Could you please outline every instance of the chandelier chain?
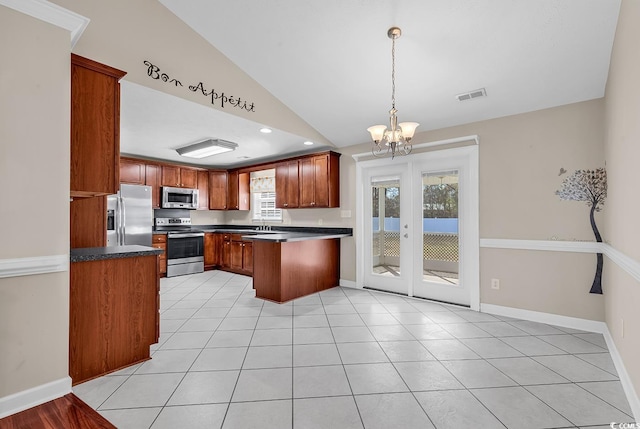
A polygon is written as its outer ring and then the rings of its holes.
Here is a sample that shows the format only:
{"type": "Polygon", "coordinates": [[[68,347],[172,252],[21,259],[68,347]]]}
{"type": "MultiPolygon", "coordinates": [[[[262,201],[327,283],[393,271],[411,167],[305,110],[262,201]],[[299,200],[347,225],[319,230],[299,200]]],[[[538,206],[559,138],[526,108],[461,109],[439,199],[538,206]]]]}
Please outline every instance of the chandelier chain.
{"type": "Polygon", "coordinates": [[[392,38],[392,108],[395,109],[395,38],[396,37],[392,38]]]}

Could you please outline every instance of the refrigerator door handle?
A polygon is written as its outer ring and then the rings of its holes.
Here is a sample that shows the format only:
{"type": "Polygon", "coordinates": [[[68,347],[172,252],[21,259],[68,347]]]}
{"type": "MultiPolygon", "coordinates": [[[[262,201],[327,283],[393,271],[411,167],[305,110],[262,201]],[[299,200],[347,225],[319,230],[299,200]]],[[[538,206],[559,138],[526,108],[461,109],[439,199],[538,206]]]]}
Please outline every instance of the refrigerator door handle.
{"type": "Polygon", "coordinates": [[[120,244],[120,199],[119,195],[116,195],[115,202],[114,224],[115,238],[115,246],[119,246],[120,244]]]}
{"type": "Polygon", "coordinates": [[[126,215],[126,209],[124,199],[121,195],[120,197],[121,205],[121,231],[120,244],[121,246],[125,245],[126,224],[125,220],[126,218],[125,213],[126,215]]]}

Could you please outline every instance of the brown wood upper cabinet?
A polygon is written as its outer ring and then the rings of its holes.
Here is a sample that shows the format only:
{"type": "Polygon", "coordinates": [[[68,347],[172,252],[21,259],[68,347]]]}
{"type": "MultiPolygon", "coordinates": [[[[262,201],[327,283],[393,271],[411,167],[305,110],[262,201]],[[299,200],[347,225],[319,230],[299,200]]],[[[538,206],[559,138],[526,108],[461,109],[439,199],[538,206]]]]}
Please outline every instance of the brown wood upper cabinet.
{"type": "Polygon", "coordinates": [[[119,80],[127,73],[119,70],[71,53],[71,126],[70,163],[70,188],[72,197],[86,197],[113,194],[119,189],[119,160],[120,92],[119,80]]]}
{"type": "Polygon", "coordinates": [[[228,205],[227,202],[227,193],[228,173],[225,171],[209,171],[209,209],[214,210],[226,210],[228,205]]]}
{"type": "Polygon", "coordinates": [[[250,210],[250,173],[240,173],[237,171],[209,171],[209,209],[214,210],[250,210]]]}
{"type": "Polygon", "coordinates": [[[250,210],[250,173],[240,173],[238,179],[238,198],[239,210],[250,210]]]}
{"type": "Polygon", "coordinates": [[[209,175],[208,171],[204,170],[197,170],[197,188],[199,192],[198,210],[209,210],[209,175]]]}
{"type": "Polygon", "coordinates": [[[276,165],[275,179],[276,183],[276,207],[281,208],[299,208],[299,160],[294,160],[292,161],[285,161],[281,162],[276,165]]]}
{"type": "Polygon", "coordinates": [[[191,188],[193,189],[197,187],[197,170],[189,168],[179,167],[176,166],[162,165],[162,174],[161,185],[171,187],[191,188]]]}
{"type": "Polygon", "coordinates": [[[300,159],[300,171],[299,175],[300,181],[300,196],[299,207],[304,208],[335,207],[339,207],[340,203],[339,190],[339,158],[340,154],[333,152],[306,157],[300,159]]]}
{"type": "Polygon", "coordinates": [[[152,187],[152,208],[160,208],[161,204],[161,166],[154,164],[145,164],[145,184],[152,187]]]}
{"type": "Polygon", "coordinates": [[[120,183],[124,183],[142,185],[146,185],[146,166],[144,162],[139,160],[120,158],[120,183]]]}
{"type": "Polygon", "coordinates": [[[227,210],[239,210],[239,194],[238,196],[239,188],[239,172],[235,171],[228,172],[227,193],[227,210]]]}

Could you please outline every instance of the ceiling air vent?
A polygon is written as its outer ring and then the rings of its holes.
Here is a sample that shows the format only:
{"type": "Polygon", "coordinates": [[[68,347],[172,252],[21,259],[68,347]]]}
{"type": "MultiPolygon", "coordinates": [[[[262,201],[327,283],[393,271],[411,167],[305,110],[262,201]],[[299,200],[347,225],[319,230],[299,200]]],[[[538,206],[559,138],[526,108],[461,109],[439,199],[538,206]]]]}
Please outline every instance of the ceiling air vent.
{"type": "Polygon", "coordinates": [[[481,88],[481,89],[474,90],[469,92],[456,95],[456,98],[460,101],[464,101],[486,96],[486,92],[485,88],[481,88]]]}

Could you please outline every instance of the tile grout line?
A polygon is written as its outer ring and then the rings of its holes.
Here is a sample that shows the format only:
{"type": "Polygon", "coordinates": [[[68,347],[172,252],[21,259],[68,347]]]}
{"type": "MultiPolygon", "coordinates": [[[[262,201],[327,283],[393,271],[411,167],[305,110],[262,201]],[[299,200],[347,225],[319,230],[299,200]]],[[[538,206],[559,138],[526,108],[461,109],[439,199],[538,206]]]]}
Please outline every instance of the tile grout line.
{"type": "MultiPolygon", "coordinates": [[[[357,311],[356,304],[371,304],[369,303],[360,303],[351,301],[350,295],[343,291],[338,300],[344,297],[355,312],[339,313],[327,313],[327,306],[334,305],[346,305],[335,303],[325,302],[321,293],[317,294],[322,310],[330,332],[333,339],[333,343],[308,343],[311,344],[333,344],[339,356],[344,375],[351,391],[351,395],[334,395],[307,397],[302,399],[333,397],[351,397],[355,404],[362,424],[364,425],[363,417],[357,403],[350,380],[346,372],[346,367],[350,365],[356,365],[357,363],[349,364],[345,364],[338,347],[339,344],[369,343],[374,343],[380,348],[387,359],[407,388],[408,386],[396,367],[397,362],[393,362],[389,356],[388,352],[382,347],[383,343],[409,341],[418,343],[423,348],[439,363],[451,361],[465,361],[469,359],[451,359],[441,360],[430,352],[428,348],[423,344],[424,340],[420,340],[417,335],[407,329],[407,327],[412,325],[421,326],[425,324],[418,324],[402,323],[398,315],[404,313],[413,313],[415,312],[396,311],[390,310],[388,306],[396,303],[391,301],[379,300],[375,291],[366,291],[368,295],[374,299],[376,304],[380,305],[385,309],[386,313],[370,313],[357,311]],[[329,321],[331,316],[338,316],[334,319],[340,319],[340,316],[348,316],[346,315],[357,316],[363,324],[363,326],[372,337],[374,341],[346,341],[339,343],[336,340],[334,329],[339,327],[350,328],[359,327],[354,325],[334,326],[329,321]],[[394,338],[380,340],[373,334],[372,327],[399,326],[408,331],[412,339],[392,339],[394,338]],[[369,314],[389,314],[398,324],[388,325],[382,324],[378,325],[373,322],[369,323],[365,322],[365,317],[369,320],[369,314]]],[[[556,412],[568,421],[571,421],[539,397],[530,391],[529,387],[542,386],[575,385],[587,394],[592,396],[627,416],[627,413],[614,405],[605,399],[601,398],[580,385],[578,381],[566,380],[568,382],[539,384],[521,384],[512,379],[509,375],[493,364],[491,360],[502,359],[514,359],[527,358],[532,360],[546,369],[559,376],[564,378],[561,374],[534,359],[537,357],[552,356],[572,356],[577,358],[588,365],[606,373],[610,374],[608,371],[580,357],[581,354],[610,354],[606,348],[600,352],[578,353],[570,353],[563,349],[559,349],[564,353],[560,355],[532,355],[524,353],[507,343],[504,338],[513,338],[513,336],[499,336],[493,333],[485,331],[488,337],[466,338],[460,338],[447,331],[445,325],[460,323],[468,324],[483,331],[481,324],[490,322],[477,321],[475,322],[464,317],[465,315],[455,313],[463,313],[466,311],[447,311],[463,319],[464,322],[439,323],[429,318],[429,314],[424,312],[425,309],[416,307],[402,298],[398,303],[405,303],[416,309],[415,313],[420,314],[431,320],[433,324],[437,326],[452,335],[453,339],[478,355],[478,359],[470,359],[473,361],[482,360],[486,362],[498,372],[508,379],[513,381],[515,385],[511,386],[468,388],[462,383],[460,383],[463,389],[439,389],[435,391],[460,390],[464,390],[472,394],[473,398],[481,404],[486,409],[487,407],[473,393],[473,389],[486,389],[516,387],[524,389],[528,394],[532,395],[542,403],[556,412]],[[496,339],[506,346],[522,354],[522,356],[508,357],[486,357],[480,354],[466,344],[463,340],[473,340],[496,339]]],[[[225,422],[230,408],[232,398],[235,393],[245,363],[251,347],[256,350],[262,347],[272,347],[279,344],[257,344],[252,346],[252,342],[258,330],[257,327],[262,317],[271,317],[278,314],[265,314],[265,306],[263,302],[257,317],[256,323],[251,331],[251,336],[232,392],[228,402],[219,403],[215,402],[210,404],[222,404],[226,403],[227,407],[222,421],[225,422]]],[[[209,338],[187,370],[180,381],[167,400],[155,417],[154,422],[157,420],[175,393],[184,380],[187,373],[192,372],[196,373],[200,371],[190,371],[198,358],[207,347],[205,346],[209,343],[216,332],[224,332],[217,329],[224,320],[234,319],[228,315],[239,301],[249,295],[246,291],[251,282],[243,285],[240,293],[236,295],[233,304],[228,308],[226,313],[219,325],[211,333],[209,338]]],[[[295,399],[295,367],[294,362],[295,328],[295,309],[296,305],[294,302],[291,308],[291,374],[292,378],[291,387],[291,424],[293,428],[295,415],[294,409],[295,399]]],[[[603,348],[600,345],[577,336],[579,333],[566,332],[547,334],[534,334],[523,330],[523,334],[516,337],[531,338],[535,338],[553,347],[558,347],[538,336],[555,335],[553,336],[567,335],[600,348],[603,348]]],[[[182,324],[165,340],[165,342],[174,336],[182,326],[189,321],[194,319],[194,315],[200,310],[218,294],[225,294],[224,288],[230,283],[234,276],[226,278],[224,283],[213,292],[212,296],[203,303],[196,310],[190,317],[184,320],[182,324]]],[[[209,278],[193,286],[193,290],[175,302],[169,307],[165,311],[182,301],[188,300],[190,294],[196,293],[198,289],[207,284],[215,276],[210,276],[209,278]]],[[[134,375],[152,375],[150,374],[138,374],[137,372],[144,363],[134,369],[132,373],[126,375],[125,380],[104,400],[98,408],[104,404],[110,398],[134,375]]],[[[520,329],[517,325],[508,322],[518,322],[518,320],[503,320],[498,318],[496,322],[505,323],[511,326],[515,329],[520,329]]],[[[176,284],[164,293],[169,293],[173,290],[188,283],[188,278],[186,280],[176,284]]],[[[432,423],[431,417],[422,406],[415,396],[415,392],[409,389],[409,391],[432,423]]],[[[619,382],[619,377],[615,380],[602,380],[584,381],[584,383],[589,382],[619,382]]],[[[392,394],[397,392],[389,392],[375,393],[364,393],[362,396],[369,395],[392,394]]],[[[136,409],[159,408],[155,406],[143,406],[145,407],[122,408],[120,409],[136,409]]],[[[458,378],[446,367],[443,366],[452,377],[459,382],[458,378]]],[[[302,367],[320,367],[329,365],[329,364],[314,365],[306,365],[302,367]]],[[[310,309],[318,304],[311,304],[301,303],[298,307],[308,305],[310,309]]],[[[254,400],[252,401],[238,401],[238,403],[251,403],[264,400],[254,400]]],[[[268,328],[259,330],[264,331],[282,328],[268,328]]],[[[161,351],[174,350],[192,350],[190,349],[169,349],[161,351]]],[[[297,316],[308,316],[313,314],[306,314],[304,313],[297,316]]],[[[421,360],[415,361],[401,361],[404,362],[424,362],[421,360]]],[[[175,407],[191,405],[189,404],[180,404],[175,407]]],[[[497,417],[488,409],[486,410],[497,419],[497,417]]],[[[263,401],[274,401],[280,399],[271,399],[263,401]]],[[[160,351],[160,345],[154,352],[160,351]]],[[[369,362],[368,364],[375,364],[375,362],[369,362]]],[[[610,375],[617,377],[614,373],[610,375]]],[[[164,373],[174,373],[172,372],[161,372],[164,373]]],[[[232,346],[227,346],[222,348],[227,348],[232,346]]],[[[225,370],[215,370],[218,371],[227,371],[225,370]]],[[[552,325],[547,325],[554,328],[552,325]]]]}
{"type": "MultiPolygon", "coordinates": [[[[356,408],[362,427],[364,428],[365,426],[361,411],[356,400],[351,381],[348,376],[342,356],[336,342],[335,335],[333,331],[333,328],[330,323],[328,316],[324,307],[324,303],[320,295],[320,299],[327,323],[333,339],[333,344],[335,348],[341,363],[342,369],[348,385],[351,392],[350,396],[356,408]]],[[[348,297],[345,293],[346,298],[350,301],[348,297]]]]}
{"type": "MultiPolygon", "coordinates": [[[[187,370],[183,375],[179,383],[178,383],[161,408],[159,413],[156,416],[149,427],[151,428],[155,423],[171,399],[186,377],[186,376],[204,350],[205,350],[206,346],[213,336],[217,329],[217,327],[211,334],[208,340],[204,344],[200,351],[195,358],[187,370]]],[[[230,279],[228,279],[207,301],[214,298],[217,293],[228,283],[230,279]]],[[[215,276],[211,276],[196,287],[197,288],[201,285],[206,283],[215,276]]],[[[188,320],[192,320],[194,315],[197,314],[198,310],[188,319],[183,323],[187,323],[188,320]]],[[[189,296],[192,292],[187,294],[183,299],[189,296]]],[[[203,308],[205,304],[204,302],[199,309],[203,308]]]]}
{"type": "MultiPolygon", "coordinates": [[[[233,397],[237,388],[240,377],[242,375],[243,367],[247,357],[251,343],[253,339],[259,318],[259,315],[252,331],[251,337],[247,346],[244,357],[239,369],[237,378],[230,396],[221,424],[221,428],[224,427],[228,414],[232,404],[233,397]]],[[[236,299],[233,304],[229,311],[233,308],[242,295],[242,292],[236,299]]],[[[264,303],[263,302],[259,314],[261,313],[264,307],[264,303]]],[[[243,289],[243,290],[249,286],[247,284],[243,289]]],[[[228,316],[228,312],[227,315],[223,320],[228,316]]]]}

